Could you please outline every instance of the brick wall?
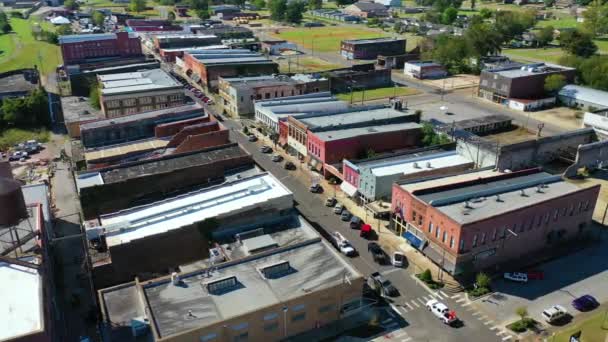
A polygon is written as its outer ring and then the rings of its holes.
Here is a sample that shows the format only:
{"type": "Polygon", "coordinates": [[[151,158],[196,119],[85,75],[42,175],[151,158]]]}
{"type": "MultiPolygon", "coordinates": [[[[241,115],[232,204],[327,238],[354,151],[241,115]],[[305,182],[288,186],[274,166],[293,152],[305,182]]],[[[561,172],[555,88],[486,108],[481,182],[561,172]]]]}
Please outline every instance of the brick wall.
{"type": "Polygon", "coordinates": [[[188,152],[200,150],[205,148],[217,146],[227,144],[229,143],[229,130],[220,130],[218,131],[205,133],[203,134],[192,135],[188,135],[180,145],[176,148],[174,152],[175,154],[188,152]]]}
{"type": "Polygon", "coordinates": [[[210,118],[207,116],[201,117],[183,120],[162,124],[158,125],[154,127],[154,134],[156,138],[159,138],[173,136],[177,134],[185,128],[191,126],[198,124],[204,123],[208,123],[210,124],[200,126],[208,126],[204,132],[215,129],[217,129],[217,123],[213,122],[209,123],[210,118]]]}

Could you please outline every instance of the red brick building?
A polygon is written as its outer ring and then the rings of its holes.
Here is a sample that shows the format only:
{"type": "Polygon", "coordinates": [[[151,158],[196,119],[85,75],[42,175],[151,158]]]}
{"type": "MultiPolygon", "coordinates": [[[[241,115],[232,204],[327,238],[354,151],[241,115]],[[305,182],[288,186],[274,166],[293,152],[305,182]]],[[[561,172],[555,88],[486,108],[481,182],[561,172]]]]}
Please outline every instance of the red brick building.
{"type": "Polygon", "coordinates": [[[178,31],[182,31],[183,28],[179,25],[176,25],[167,20],[141,19],[126,19],[126,24],[132,31],[139,32],[159,32],[178,31]]]}
{"type": "Polygon", "coordinates": [[[392,203],[393,216],[390,227],[444,270],[454,274],[468,273],[493,267],[511,261],[519,261],[535,252],[588,236],[593,213],[600,186],[581,188],[565,181],[559,176],[551,175],[537,168],[511,173],[502,173],[486,170],[467,173],[420,182],[402,182],[393,184],[392,203]]]}
{"type": "Polygon", "coordinates": [[[112,58],[137,57],[142,55],[141,44],[139,38],[132,34],[127,32],[119,32],[115,33],[93,34],[59,36],[59,41],[65,65],[76,64],[95,58],[112,58]]]}

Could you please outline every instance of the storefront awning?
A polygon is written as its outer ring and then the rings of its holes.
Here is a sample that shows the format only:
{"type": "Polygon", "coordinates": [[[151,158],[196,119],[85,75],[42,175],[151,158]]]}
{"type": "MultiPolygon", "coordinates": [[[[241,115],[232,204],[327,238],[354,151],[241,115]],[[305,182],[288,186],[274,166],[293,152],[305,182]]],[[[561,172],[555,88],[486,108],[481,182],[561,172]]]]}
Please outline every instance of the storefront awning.
{"type": "Polygon", "coordinates": [[[409,244],[413,246],[414,248],[419,249],[423,246],[423,242],[419,237],[415,236],[412,232],[408,231],[405,231],[402,236],[407,240],[409,244]]]}
{"type": "Polygon", "coordinates": [[[356,187],[355,187],[351,184],[345,181],[343,182],[342,182],[340,186],[341,190],[345,193],[350,197],[354,197],[356,195],[358,191],[356,187]]]}

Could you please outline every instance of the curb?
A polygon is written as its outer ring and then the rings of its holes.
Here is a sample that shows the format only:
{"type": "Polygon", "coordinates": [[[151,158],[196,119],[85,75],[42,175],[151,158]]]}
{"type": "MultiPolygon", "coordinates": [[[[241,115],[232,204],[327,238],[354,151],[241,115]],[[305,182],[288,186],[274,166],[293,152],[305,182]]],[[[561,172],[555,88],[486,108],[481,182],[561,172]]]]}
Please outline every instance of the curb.
{"type": "Polygon", "coordinates": [[[471,298],[468,293],[468,292],[465,291],[465,295],[467,300],[471,302],[473,302],[477,301],[481,299],[483,299],[492,295],[496,292],[492,291],[491,291],[481,296],[476,297],[472,299],[471,298]]]}
{"type": "Polygon", "coordinates": [[[436,296],[436,291],[431,289],[431,288],[422,281],[421,280],[417,278],[415,274],[410,274],[410,277],[413,279],[420,285],[428,292],[432,295],[436,296]]]}

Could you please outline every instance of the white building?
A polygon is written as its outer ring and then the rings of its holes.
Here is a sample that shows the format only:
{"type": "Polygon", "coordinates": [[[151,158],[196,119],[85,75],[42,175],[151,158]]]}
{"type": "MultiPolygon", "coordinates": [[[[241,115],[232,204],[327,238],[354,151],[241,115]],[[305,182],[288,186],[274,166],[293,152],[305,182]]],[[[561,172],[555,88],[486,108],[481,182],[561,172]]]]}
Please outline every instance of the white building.
{"type": "Polygon", "coordinates": [[[566,85],[559,91],[558,96],[559,100],[565,105],[570,107],[593,111],[596,110],[608,109],[608,92],[581,86],[573,85],[566,85]]]}

